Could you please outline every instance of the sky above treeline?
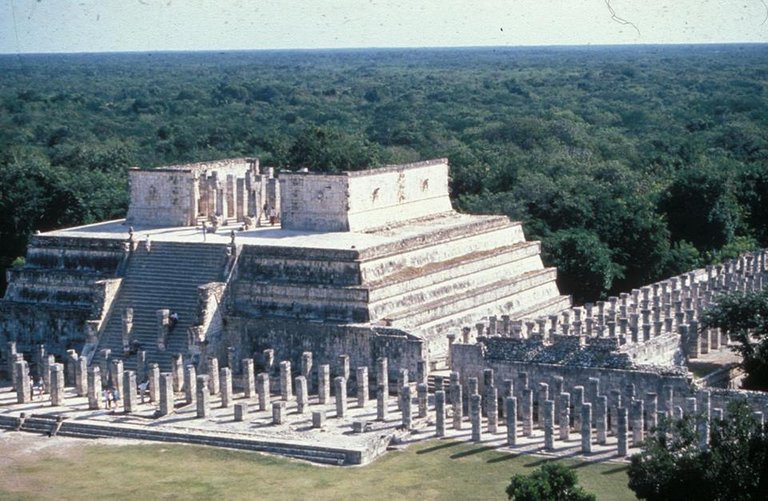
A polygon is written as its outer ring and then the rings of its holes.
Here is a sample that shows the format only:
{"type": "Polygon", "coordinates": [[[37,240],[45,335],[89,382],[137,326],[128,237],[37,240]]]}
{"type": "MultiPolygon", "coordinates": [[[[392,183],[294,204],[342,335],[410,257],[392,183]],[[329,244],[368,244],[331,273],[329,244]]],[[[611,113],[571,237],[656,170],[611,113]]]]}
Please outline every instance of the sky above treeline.
{"type": "Polygon", "coordinates": [[[131,51],[280,49],[555,45],[707,43],[768,43],[768,3],[764,0],[346,0],[0,0],[0,53],[95,52],[131,51]]]}

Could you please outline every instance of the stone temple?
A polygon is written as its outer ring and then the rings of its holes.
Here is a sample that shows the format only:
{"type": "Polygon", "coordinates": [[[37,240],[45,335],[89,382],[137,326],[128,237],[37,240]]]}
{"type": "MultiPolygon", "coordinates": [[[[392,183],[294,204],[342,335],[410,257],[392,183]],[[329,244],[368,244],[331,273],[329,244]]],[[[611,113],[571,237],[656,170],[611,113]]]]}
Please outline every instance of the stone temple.
{"type": "Polygon", "coordinates": [[[272,169],[261,169],[257,159],[227,160],[130,171],[130,206],[126,219],[33,235],[23,267],[9,272],[9,286],[0,306],[0,344],[15,340],[18,351],[30,353],[43,342],[49,353],[62,355],[73,348],[94,363],[104,358],[125,358],[126,368],[136,363],[128,354],[139,346],[150,362],[168,371],[174,354],[193,361],[214,357],[236,361],[271,348],[283,358],[298,363],[303,352],[312,351],[320,362],[348,353],[354,366],[371,365],[378,357],[388,356],[391,364],[415,370],[417,361],[426,359],[432,369],[446,367],[449,334],[480,318],[498,315],[509,325],[521,326],[521,319],[557,314],[570,306],[569,298],[558,294],[555,269],[542,266],[539,242],[526,242],[521,225],[501,216],[464,215],[451,209],[446,158],[339,174],[284,172],[275,177],[272,169]]]}
{"type": "Polygon", "coordinates": [[[768,413],[768,393],[730,389],[739,377],[738,363],[728,360],[728,333],[701,325],[702,314],[725,293],[763,290],[768,282],[768,252],[764,249],[575,308],[557,291],[555,270],[542,266],[539,243],[526,241],[520,224],[499,216],[473,216],[453,212],[448,195],[448,162],[444,159],[337,174],[262,171],[257,159],[235,159],[130,172],[131,202],[126,219],[33,235],[24,266],[9,271],[9,286],[0,304],[0,375],[12,384],[0,387],[0,428],[81,437],[126,437],[263,451],[332,464],[365,464],[385,452],[390,445],[432,437],[470,440],[523,452],[624,460],[663,417],[695,416],[699,447],[708,447],[711,421],[727,418],[729,402],[746,401],[760,423],[768,413]],[[121,406],[99,399],[103,388],[124,395],[121,406]],[[698,377],[688,369],[694,364],[719,368],[698,377]]]}

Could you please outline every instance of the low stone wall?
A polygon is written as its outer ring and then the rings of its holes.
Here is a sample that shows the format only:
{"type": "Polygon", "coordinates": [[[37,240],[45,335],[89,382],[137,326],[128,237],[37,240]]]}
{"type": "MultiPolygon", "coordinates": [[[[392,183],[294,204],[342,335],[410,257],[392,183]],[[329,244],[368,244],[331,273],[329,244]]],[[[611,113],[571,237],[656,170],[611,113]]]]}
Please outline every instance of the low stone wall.
{"type": "Polygon", "coordinates": [[[402,331],[390,328],[306,322],[287,319],[251,319],[227,316],[225,334],[220,345],[209,347],[209,354],[226,358],[226,352],[228,345],[234,348],[236,360],[253,356],[259,361],[264,350],[273,348],[276,360],[287,360],[296,366],[300,365],[303,351],[311,351],[314,355],[314,364],[329,364],[335,368],[340,354],[348,354],[351,367],[367,366],[372,371],[378,357],[388,357],[390,370],[395,374],[398,368],[406,368],[415,373],[418,361],[427,356],[423,341],[402,331]]]}

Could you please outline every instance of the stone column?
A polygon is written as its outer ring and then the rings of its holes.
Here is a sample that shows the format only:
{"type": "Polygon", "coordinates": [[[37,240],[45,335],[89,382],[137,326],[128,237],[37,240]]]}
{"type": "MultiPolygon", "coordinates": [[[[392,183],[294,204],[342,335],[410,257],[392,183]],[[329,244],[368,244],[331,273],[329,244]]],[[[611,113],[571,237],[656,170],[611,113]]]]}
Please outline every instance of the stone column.
{"type": "Polygon", "coordinates": [[[176,379],[172,373],[161,373],[160,378],[159,392],[160,398],[160,415],[165,416],[174,412],[174,383],[176,379]]]}
{"type": "Polygon", "coordinates": [[[265,372],[258,373],[256,388],[257,387],[258,398],[259,402],[259,411],[265,411],[268,407],[268,403],[270,399],[270,379],[269,374],[265,372]]]}
{"type": "Polygon", "coordinates": [[[233,398],[232,375],[231,369],[228,367],[224,367],[219,370],[220,385],[221,403],[221,408],[228,408],[232,404],[233,398]]]}
{"type": "Polygon", "coordinates": [[[327,364],[323,364],[318,367],[318,400],[320,404],[326,404],[330,403],[330,366],[327,364]]]}
{"type": "Polygon", "coordinates": [[[471,440],[474,442],[480,442],[482,439],[481,416],[481,396],[477,394],[472,394],[470,397],[470,404],[469,408],[472,431],[471,436],[471,440]]]}
{"type": "Polygon", "coordinates": [[[218,358],[214,357],[209,357],[207,361],[207,373],[209,377],[210,395],[218,395],[220,391],[220,387],[219,368],[218,358]]]}
{"type": "Polygon", "coordinates": [[[339,369],[338,370],[338,375],[344,378],[348,382],[350,378],[350,359],[349,355],[345,354],[341,354],[338,358],[339,369]]]}
{"type": "Polygon", "coordinates": [[[560,411],[560,394],[563,393],[564,383],[564,378],[561,376],[554,376],[552,379],[552,383],[550,391],[550,396],[554,403],[555,408],[554,410],[556,419],[559,419],[560,411]]]}
{"type": "Polygon", "coordinates": [[[138,402],[136,375],[135,371],[124,371],[123,386],[123,400],[125,413],[132,413],[137,410],[138,402]]]}
{"type": "MultiPolygon", "coordinates": [[[[16,374],[15,381],[15,387],[17,398],[17,403],[28,403],[32,401],[32,391],[29,373],[28,364],[24,359],[15,362],[14,369],[14,373],[16,374]]],[[[52,399],[53,397],[53,392],[51,391],[52,399]]],[[[62,390],[63,388],[63,381],[62,383],[62,390]]]]}
{"type": "Polygon", "coordinates": [[[124,379],[123,375],[124,371],[123,361],[121,360],[113,359],[111,362],[111,377],[113,388],[118,391],[119,395],[123,395],[124,391],[123,385],[124,379]]]}
{"type": "Polygon", "coordinates": [[[160,399],[159,391],[160,385],[160,369],[158,363],[151,363],[149,369],[149,383],[148,387],[149,391],[149,398],[150,402],[157,404],[160,399]]]}
{"type": "Polygon", "coordinates": [[[173,379],[173,392],[179,392],[183,389],[184,374],[183,359],[181,354],[175,354],[172,359],[172,372],[171,372],[173,379]]]}
{"type": "Polygon", "coordinates": [[[400,393],[400,409],[402,412],[402,425],[405,430],[410,430],[412,426],[412,413],[411,394],[411,390],[410,386],[401,386],[400,393]]]}
{"type": "MultiPolygon", "coordinates": [[[[63,405],[64,399],[64,389],[65,385],[64,376],[64,364],[56,363],[50,366],[50,378],[51,386],[50,391],[51,401],[51,405],[55,407],[63,405]]],[[[29,383],[24,386],[29,388],[29,383]]],[[[28,380],[28,372],[25,371],[27,375],[28,380]]]]}
{"type": "Polygon", "coordinates": [[[71,349],[66,351],[65,364],[65,386],[75,387],[76,373],[77,363],[79,358],[77,352],[71,349]]]}
{"type": "Polygon", "coordinates": [[[647,418],[646,421],[648,431],[652,430],[657,427],[658,423],[658,398],[656,393],[646,393],[646,399],[645,403],[646,413],[647,418]]]}
{"type": "Polygon", "coordinates": [[[561,393],[559,396],[560,403],[559,426],[559,439],[566,442],[569,438],[570,426],[570,393],[561,393]]]}
{"type": "Polygon", "coordinates": [[[643,440],[644,436],[644,402],[641,400],[634,400],[631,402],[632,424],[632,443],[634,447],[638,447],[643,440]]]}
{"type": "Polygon", "coordinates": [[[507,429],[507,445],[512,446],[516,445],[517,425],[517,402],[515,397],[511,396],[507,396],[505,399],[505,413],[507,429]]]}
{"type": "Polygon", "coordinates": [[[490,387],[490,391],[486,391],[486,397],[488,400],[486,403],[488,427],[488,431],[491,435],[497,433],[498,429],[498,390],[494,387],[490,387]]]}
{"type": "Polygon", "coordinates": [[[313,356],[313,352],[306,351],[302,353],[301,366],[301,375],[305,377],[307,384],[307,388],[308,394],[312,392],[313,388],[312,380],[313,356]]]}
{"type": "Polygon", "coordinates": [[[418,383],[417,388],[418,418],[427,418],[428,394],[428,387],[426,383],[418,383]]]}
{"type": "Polygon", "coordinates": [[[376,378],[377,387],[383,386],[386,394],[388,395],[389,390],[388,373],[388,360],[385,356],[377,359],[377,380],[376,378]]]}
{"type": "Polygon", "coordinates": [[[101,404],[102,400],[101,397],[102,391],[100,369],[98,366],[94,366],[88,369],[87,373],[88,395],[89,409],[94,410],[98,410],[102,408],[101,404]]]}
{"type": "Polygon", "coordinates": [[[554,401],[550,400],[543,401],[542,411],[543,417],[544,436],[545,450],[554,450],[554,401]]]}
{"type": "Polygon", "coordinates": [[[573,412],[574,430],[581,430],[581,408],[585,402],[584,399],[584,386],[574,386],[573,389],[572,396],[573,412]]]}
{"type": "Polygon", "coordinates": [[[347,413],[347,383],[344,377],[339,376],[335,378],[334,383],[336,406],[336,418],[344,418],[347,413]]]}
{"type": "Polygon", "coordinates": [[[610,390],[609,395],[609,405],[610,419],[611,421],[610,426],[610,430],[614,435],[618,435],[618,408],[622,407],[622,399],[620,390],[610,390]]]}
{"type": "Polygon", "coordinates": [[[207,418],[210,414],[210,399],[211,391],[209,387],[209,382],[210,378],[207,374],[197,376],[196,382],[197,390],[196,394],[197,402],[196,408],[197,414],[197,418],[207,418]]]}
{"type": "Polygon", "coordinates": [[[77,395],[81,397],[87,396],[88,380],[88,368],[87,361],[86,357],[82,356],[77,359],[75,374],[75,386],[77,395]]]}
{"type": "Polygon", "coordinates": [[[533,428],[532,414],[533,400],[533,391],[529,388],[525,388],[522,393],[523,402],[522,403],[522,415],[523,435],[527,437],[532,436],[533,428]]]}
{"type": "Polygon", "coordinates": [[[242,374],[242,381],[244,389],[244,396],[248,399],[254,398],[256,394],[254,366],[254,360],[251,358],[247,358],[241,360],[242,374]]]}
{"type": "MultiPolygon", "coordinates": [[[[400,388],[408,384],[409,378],[408,370],[402,368],[398,370],[397,386],[400,393],[400,388]]],[[[402,401],[400,398],[398,401],[398,409],[402,411],[402,406],[401,408],[402,401]]]]}
{"type": "Polygon", "coordinates": [[[453,428],[456,430],[462,430],[463,414],[463,402],[462,387],[458,380],[458,373],[451,373],[451,396],[453,415],[453,428]],[[452,383],[454,379],[453,374],[456,374],[456,383],[452,383]]]}
{"type": "Polygon", "coordinates": [[[247,403],[241,402],[243,403],[238,403],[234,405],[234,421],[239,422],[243,422],[248,413],[248,407],[247,403]]]}
{"type": "MultiPolygon", "coordinates": [[[[50,382],[50,367],[56,363],[54,355],[46,355],[43,360],[43,377],[44,389],[46,392],[50,392],[51,383],[50,382]]],[[[102,359],[103,366],[100,366],[102,371],[102,383],[106,383],[109,373],[109,366],[106,360],[102,359]]],[[[15,359],[10,361],[10,363],[14,363],[15,359]]],[[[108,352],[111,350],[101,350],[108,352]]],[[[104,355],[108,358],[109,354],[104,355]]]]}
{"type": "Polygon", "coordinates": [[[427,384],[428,380],[428,365],[426,360],[421,359],[417,361],[417,371],[416,380],[417,384],[427,384]]]}
{"type": "Polygon", "coordinates": [[[386,420],[388,413],[387,399],[388,393],[383,385],[379,385],[377,389],[377,420],[382,421],[386,420]]]}
{"type": "Polygon", "coordinates": [[[588,403],[584,403],[581,407],[581,438],[582,452],[587,454],[592,452],[592,430],[591,426],[592,420],[592,404],[588,403]]]}
{"type": "Polygon", "coordinates": [[[435,393],[435,401],[436,423],[436,437],[445,437],[445,412],[446,394],[444,390],[440,390],[435,393]]]}
{"type": "Polygon", "coordinates": [[[293,398],[293,394],[291,380],[291,365],[290,361],[281,361],[280,364],[280,391],[281,399],[285,401],[289,401],[293,398]]]}
{"type": "Polygon", "coordinates": [[[284,401],[276,401],[272,403],[272,421],[274,425],[280,425],[284,423],[286,414],[287,403],[284,401]]]}
{"type": "Polygon", "coordinates": [[[538,386],[538,391],[537,400],[538,404],[537,425],[539,428],[543,428],[544,420],[543,403],[549,399],[549,384],[542,382],[538,386]]]}
{"type": "Polygon", "coordinates": [[[185,404],[194,404],[197,391],[196,384],[196,375],[197,377],[195,366],[190,364],[185,367],[184,378],[185,404]]]}
{"type": "Polygon", "coordinates": [[[628,420],[627,409],[623,407],[619,407],[617,410],[617,421],[618,451],[618,457],[626,457],[628,450],[628,420]]]}
{"type": "Polygon", "coordinates": [[[303,414],[305,411],[308,404],[309,395],[308,394],[308,385],[306,377],[302,376],[297,376],[295,379],[296,392],[297,410],[298,414],[303,414]]]}
{"type": "Polygon", "coordinates": [[[607,441],[607,414],[608,406],[607,397],[604,395],[598,395],[595,406],[596,419],[597,443],[601,445],[605,445],[607,441]]]}
{"type": "Polygon", "coordinates": [[[368,367],[358,367],[356,371],[357,393],[357,403],[358,407],[364,407],[367,405],[369,396],[368,381],[368,367]]]}

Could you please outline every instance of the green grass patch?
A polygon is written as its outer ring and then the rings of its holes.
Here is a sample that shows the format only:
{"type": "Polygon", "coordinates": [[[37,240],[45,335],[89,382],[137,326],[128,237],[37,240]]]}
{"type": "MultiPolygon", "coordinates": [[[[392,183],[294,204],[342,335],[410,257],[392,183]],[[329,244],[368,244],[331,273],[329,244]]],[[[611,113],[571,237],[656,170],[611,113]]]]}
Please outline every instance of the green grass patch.
{"type": "MultiPolygon", "coordinates": [[[[44,455],[30,464],[12,465],[0,475],[0,499],[6,499],[176,499],[295,499],[332,500],[364,498],[370,500],[412,499],[427,500],[506,499],[504,489],[514,473],[529,473],[549,459],[533,456],[521,456],[498,451],[492,448],[451,441],[427,441],[413,446],[402,452],[389,453],[374,463],[364,467],[323,467],[287,459],[245,452],[183,445],[87,446],[71,459],[51,458],[44,455]]],[[[627,486],[626,466],[612,463],[594,464],[565,460],[565,464],[575,469],[581,485],[600,499],[613,500],[630,500],[635,498],[627,486]]]]}

